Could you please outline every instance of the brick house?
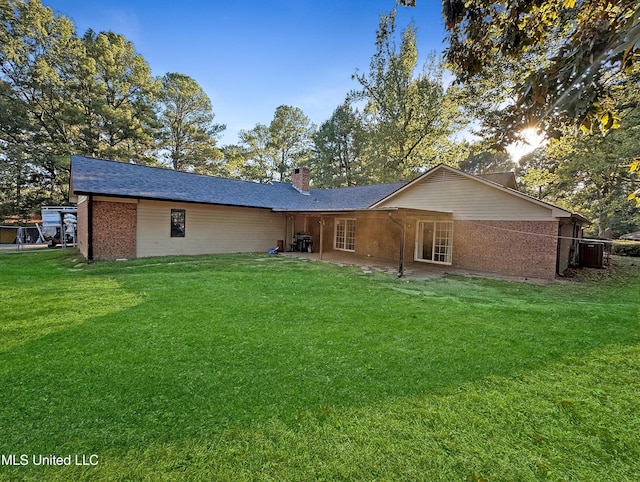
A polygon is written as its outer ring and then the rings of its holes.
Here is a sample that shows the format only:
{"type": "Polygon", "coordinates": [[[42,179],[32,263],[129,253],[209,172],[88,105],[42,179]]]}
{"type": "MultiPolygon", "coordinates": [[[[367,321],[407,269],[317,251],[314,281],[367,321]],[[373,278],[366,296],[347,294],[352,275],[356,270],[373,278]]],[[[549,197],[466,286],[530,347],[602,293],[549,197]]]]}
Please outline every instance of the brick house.
{"type": "Polygon", "coordinates": [[[284,249],[305,249],[323,254],[333,251],[408,264],[437,264],[506,275],[551,279],[560,274],[577,258],[578,241],[587,219],[517,192],[513,174],[474,176],[444,165],[439,165],[410,182],[332,189],[311,188],[308,168],[294,169],[291,183],[261,184],[72,155],[70,197],[78,206],[78,243],[81,253],[89,260],[100,260],[188,254],[263,252],[280,240],[284,249]]]}

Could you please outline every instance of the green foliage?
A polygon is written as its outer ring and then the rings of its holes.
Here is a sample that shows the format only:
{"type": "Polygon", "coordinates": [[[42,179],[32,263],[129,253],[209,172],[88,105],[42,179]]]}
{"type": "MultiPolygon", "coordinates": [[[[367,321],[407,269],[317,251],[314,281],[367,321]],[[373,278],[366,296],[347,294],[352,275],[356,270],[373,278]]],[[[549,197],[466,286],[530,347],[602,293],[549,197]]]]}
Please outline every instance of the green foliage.
{"type": "Polygon", "coordinates": [[[0,218],[16,215],[23,219],[27,219],[30,213],[38,209],[46,197],[46,193],[39,182],[40,177],[39,173],[33,165],[16,146],[10,146],[4,150],[0,150],[0,218]]]}
{"type": "Polygon", "coordinates": [[[346,101],[334,111],[330,119],[323,123],[313,137],[315,147],[311,163],[314,186],[324,188],[330,188],[352,186],[366,182],[366,169],[365,150],[367,135],[362,123],[361,114],[346,101]]]}
{"type": "Polygon", "coordinates": [[[475,175],[480,174],[504,172],[514,171],[516,166],[507,152],[494,152],[482,150],[482,151],[474,154],[470,154],[467,158],[459,163],[459,168],[464,171],[475,175]]]}
{"type": "Polygon", "coordinates": [[[361,89],[350,94],[352,99],[366,101],[364,123],[368,138],[367,153],[367,168],[370,179],[375,182],[393,181],[412,178],[435,164],[436,154],[449,146],[451,134],[460,127],[461,117],[454,90],[446,93],[443,84],[443,69],[432,56],[421,72],[415,74],[418,58],[415,28],[411,24],[402,32],[400,46],[396,42],[395,10],[381,16],[376,41],[376,51],[371,60],[369,73],[365,74],[355,73],[353,77],[360,84],[361,89]]]}
{"type": "Polygon", "coordinates": [[[0,290],[3,294],[3,316],[0,325],[0,454],[98,454],[98,466],[0,466],[0,480],[471,480],[509,481],[568,480],[634,480],[640,457],[638,434],[640,342],[637,296],[640,280],[636,259],[614,259],[613,269],[586,271],[572,281],[543,286],[450,276],[424,282],[383,275],[364,276],[361,270],[257,254],[144,259],[121,263],[84,264],[74,250],[0,254],[0,290]]]}
{"type": "Polygon", "coordinates": [[[214,115],[210,99],[194,79],[180,73],[168,73],[162,79],[162,85],[159,96],[161,107],[160,115],[163,127],[160,132],[160,152],[167,151],[165,157],[167,162],[176,170],[192,170],[196,172],[212,174],[221,174],[215,167],[215,161],[221,159],[221,153],[216,147],[216,136],[224,130],[226,126],[213,123],[214,115]]]}
{"type": "Polygon", "coordinates": [[[575,212],[579,212],[594,222],[588,236],[614,236],[637,230],[640,226],[640,212],[635,204],[629,201],[630,194],[635,191],[640,183],[639,173],[630,169],[640,149],[640,139],[638,135],[640,120],[640,109],[636,107],[624,107],[628,99],[637,95],[637,87],[627,86],[618,93],[619,98],[618,109],[623,115],[621,125],[606,134],[579,132],[570,125],[556,131],[556,136],[547,144],[520,159],[520,184],[527,193],[575,212]]]}
{"type": "Polygon", "coordinates": [[[542,169],[534,167],[527,169],[526,173],[520,177],[521,185],[525,192],[529,192],[533,196],[541,200],[545,198],[546,194],[545,190],[552,184],[557,181],[557,176],[547,169],[542,169]]]}
{"type": "Polygon", "coordinates": [[[617,240],[613,242],[612,249],[612,254],[621,256],[640,257],[640,241],[625,241],[617,240]]]}
{"type": "MultiPolygon", "coordinates": [[[[519,167],[517,171],[519,175],[519,189],[523,192],[537,199],[553,203],[557,201],[555,188],[559,180],[556,171],[560,162],[559,159],[555,158],[549,145],[545,145],[537,148],[531,152],[523,156],[519,161],[519,167]]],[[[556,148],[555,151],[561,151],[556,148]]]]}
{"type": "Polygon", "coordinates": [[[18,213],[28,212],[39,198],[47,198],[55,202],[64,202],[68,180],[68,164],[60,161],[69,154],[79,112],[78,106],[69,101],[69,92],[66,88],[83,53],[81,42],[75,35],[73,23],[63,16],[55,16],[51,9],[43,7],[39,1],[2,0],[2,22],[0,30],[0,117],[0,155],[5,172],[12,172],[15,176],[10,191],[3,194],[6,209],[18,213]],[[27,191],[31,196],[24,196],[27,191]]]}
{"type": "Polygon", "coordinates": [[[95,33],[89,29],[81,40],[87,56],[81,60],[81,70],[74,79],[76,83],[77,105],[83,112],[79,121],[81,131],[79,145],[75,146],[76,153],[115,160],[154,163],[151,153],[154,146],[154,137],[157,126],[155,110],[156,106],[156,95],[160,86],[159,82],[151,76],[151,70],[144,58],[136,52],[133,44],[121,35],[111,32],[95,33]]]}
{"type": "Polygon", "coordinates": [[[443,3],[448,30],[449,47],[446,52],[447,60],[461,82],[474,86],[479,92],[498,91],[500,101],[510,101],[497,106],[499,122],[489,122],[495,128],[494,137],[504,145],[512,141],[520,129],[533,126],[550,132],[558,120],[571,120],[590,132],[595,124],[604,132],[619,126],[620,114],[616,107],[616,91],[627,81],[638,82],[640,49],[640,2],[624,0],[540,0],[487,2],[480,0],[452,0],[443,3]]]}
{"type": "MultiPolygon", "coordinates": [[[[174,145],[170,154],[177,164],[201,172],[216,173],[220,171],[220,157],[213,140],[222,127],[211,123],[212,116],[210,103],[195,81],[179,74],[167,74],[161,100],[158,96],[163,83],[152,76],[149,65],[124,36],[111,32],[96,33],[89,29],[83,37],[78,36],[72,21],[36,0],[0,0],[0,133],[0,214],[12,214],[33,212],[43,203],[62,204],[68,199],[69,154],[73,153],[122,161],[154,164],[162,125],[165,142],[173,136],[174,145]],[[189,111],[194,105],[204,110],[211,119],[202,118],[189,111]],[[162,124],[156,117],[161,109],[163,113],[162,124]]],[[[160,149],[171,149],[165,143],[160,149]]]]}
{"type": "Polygon", "coordinates": [[[629,171],[629,162],[640,150],[640,139],[637,135],[637,127],[640,110],[636,109],[628,114],[621,128],[611,131],[605,136],[595,134],[574,138],[570,150],[565,150],[561,162],[556,170],[558,194],[566,198],[571,205],[578,208],[594,221],[598,236],[606,236],[609,232],[614,236],[633,229],[638,221],[638,209],[627,201],[627,194],[634,190],[640,179],[637,174],[629,171]],[[627,222],[618,227],[613,224],[615,214],[626,212],[627,222]]]}
{"type": "MultiPolygon", "coordinates": [[[[640,173],[640,155],[632,160],[629,166],[630,172],[635,173],[640,173]]],[[[640,208],[640,186],[634,191],[628,195],[627,200],[631,201],[635,200],[638,207],[640,208]]]]}
{"type": "Polygon", "coordinates": [[[118,34],[89,32],[82,38],[77,37],[74,22],[42,5],[40,1],[2,0],[3,21],[0,33],[0,107],[3,112],[0,122],[1,157],[4,172],[13,172],[13,185],[4,187],[5,209],[14,213],[31,211],[44,201],[57,204],[66,202],[69,170],[69,153],[75,153],[124,160],[148,161],[155,126],[154,97],[156,84],[144,59],[134,51],[133,45],[118,34]]]}
{"type": "Polygon", "coordinates": [[[264,182],[281,181],[288,180],[291,169],[296,166],[302,166],[309,163],[312,150],[315,127],[299,108],[286,105],[282,105],[276,108],[273,119],[269,125],[257,124],[253,129],[239,132],[239,146],[228,146],[225,151],[226,155],[230,154],[229,162],[235,159],[237,165],[239,155],[244,156],[244,165],[234,170],[240,178],[264,182]]]}
{"type": "Polygon", "coordinates": [[[266,183],[275,180],[278,165],[277,152],[271,141],[271,133],[269,127],[263,124],[258,123],[253,129],[246,131],[240,131],[239,136],[240,146],[231,151],[236,156],[240,154],[244,155],[244,165],[241,171],[242,173],[241,178],[258,181],[262,183],[266,183]]]}
{"type": "MultiPolygon", "coordinates": [[[[257,171],[253,171],[247,159],[251,157],[249,152],[245,147],[238,145],[224,145],[220,150],[222,157],[218,164],[220,166],[219,175],[223,177],[248,180],[259,180],[259,175],[257,171]]],[[[242,136],[245,131],[241,131],[239,136],[242,136]]]]}
{"type": "Polygon", "coordinates": [[[305,165],[311,156],[312,138],[315,127],[299,108],[286,105],[277,107],[272,121],[269,126],[269,148],[276,150],[276,169],[279,174],[279,181],[283,181],[289,177],[289,173],[293,167],[305,165]]]}

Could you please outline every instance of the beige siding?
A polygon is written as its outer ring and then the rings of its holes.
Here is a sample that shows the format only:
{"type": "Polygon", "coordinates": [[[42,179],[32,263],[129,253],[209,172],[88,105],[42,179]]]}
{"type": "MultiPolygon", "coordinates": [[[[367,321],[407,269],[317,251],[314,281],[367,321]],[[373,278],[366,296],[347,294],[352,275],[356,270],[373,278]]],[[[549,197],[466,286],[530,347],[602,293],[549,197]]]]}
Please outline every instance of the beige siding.
{"type": "Polygon", "coordinates": [[[79,196],[77,202],[77,245],[80,252],[86,259],[88,255],[88,198],[85,196],[79,196]]]}
{"type": "Polygon", "coordinates": [[[521,198],[516,194],[509,193],[481,182],[447,170],[440,170],[402,191],[376,207],[394,207],[449,212],[453,213],[453,218],[463,220],[540,221],[546,221],[554,219],[552,207],[538,204],[534,201],[521,198]]]}
{"type": "Polygon", "coordinates": [[[137,257],[194,254],[231,253],[242,252],[266,252],[268,248],[276,246],[276,240],[285,238],[285,216],[263,209],[202,205],[196,204],[141,200],[138,205],[137,234],[137,257]],[[170,209],[185,209],[185,238],[170,238],[170,209]]]}

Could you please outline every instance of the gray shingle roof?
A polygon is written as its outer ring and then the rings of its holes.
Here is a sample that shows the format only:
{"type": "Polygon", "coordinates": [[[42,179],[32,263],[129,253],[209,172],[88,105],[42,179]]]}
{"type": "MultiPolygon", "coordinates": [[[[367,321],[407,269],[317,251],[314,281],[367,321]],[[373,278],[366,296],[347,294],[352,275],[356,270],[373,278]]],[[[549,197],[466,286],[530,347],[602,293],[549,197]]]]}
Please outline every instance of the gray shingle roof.
{"type": "Polygon", "coordinates": [[[498,173],[489,173],[479,174],[476,176],[485,179],[491,181],[505,187],[512,189],[517,190],[517,183],[515,173],[511,172],[502,172],[498,173]]]}
{"type": "Polygon", "coordinates": [[[71,191],[77,195],[99,195],[224,205],[265,208],[277,210],[302,211],[331,211],[364,209],[402,187],[406,182],[334,189],[311,189],[309,195],[302,194],[286,183],[261,184],[257,183],[195,174],[167,169],[78,156],[71,156],[71,191]]]}

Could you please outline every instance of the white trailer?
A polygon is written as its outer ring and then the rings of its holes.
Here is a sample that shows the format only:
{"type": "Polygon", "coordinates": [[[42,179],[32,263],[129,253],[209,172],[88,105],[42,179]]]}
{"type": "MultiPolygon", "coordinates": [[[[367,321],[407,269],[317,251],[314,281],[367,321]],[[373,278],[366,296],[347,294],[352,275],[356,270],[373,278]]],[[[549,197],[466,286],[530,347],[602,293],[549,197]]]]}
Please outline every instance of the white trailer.
{"type": "Polygon", "coordinates": [[[73,206],[44,206],[41,208],[42,218],[42,227],[38,229],[43,242],[48,242],[50,247],[54,247],[60,245],[63,247],[76,245],[77,233],[77,207],[73,206]]]}

